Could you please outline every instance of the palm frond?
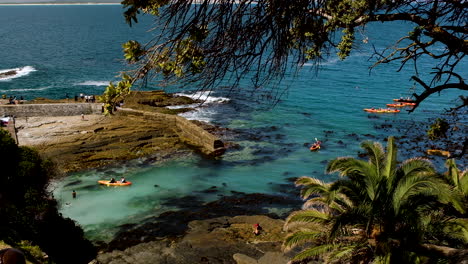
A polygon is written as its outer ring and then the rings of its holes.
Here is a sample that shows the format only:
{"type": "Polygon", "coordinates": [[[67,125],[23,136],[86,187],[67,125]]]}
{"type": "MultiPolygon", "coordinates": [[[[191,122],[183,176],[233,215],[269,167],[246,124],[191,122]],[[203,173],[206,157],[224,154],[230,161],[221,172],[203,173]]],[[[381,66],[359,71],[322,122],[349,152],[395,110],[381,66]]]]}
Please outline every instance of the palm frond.
{"type": "Polygon", "coordinates": [[[313,242],[320,238],[325,238],[326,234],[322,232],[318,232],[307,230],[301,230],[291,234],[286,237],[284,243],[283,241],[283,246],[284,250],[289,250],[299,245],[301,245],[309,242],[313,242]]]}
{"type": "Polygon", "coordinates": [[[301,177],[295,181],[297,187],[298,186],[303,186],[301,190],[301,196],[304,200],[308,198],[312,195],[325,195],[329,192],[329,188],[330,184],[325,183],[322,181],[318,179],[310,177],[301,177]]]}
{"type": "Polygon", "coordinates": [[[329,234],[329,238],[334,238],[339,236],[343,234],[343,230],[344,231],[348,229],[346,227],[359,225],[360,226],[365,226],[368,218],[371,212],[372,207],[368,204],[363,204],[358,206],[350,208],[344,212],[338,215],[334,215],[330,222],[331,222],[331,228],[329,234]]]}
{"type": "Polygon", "coordinates": [[[357,181],[355,180],[353,181],[349,179],[340,179],[336,181],[330,186],[330,191],[335,191],[344,197],[353,204],[357,204],[362,202],[366,199],[367,195],[365,191],[365,182],[357,181]]]}
{"type": "Polygon", "coordinates": [[[326,213],[313,209],[308,209],[310,210],[303,210],[294,212],[288,216],[288,217],[285,222],[285,227],[287,228],[289,224],[299,222],[306,223],[310,223],[327,224],[330,220],[330,215],[326,213]]]}
{"type": "Polygon", "coordinates": [[[445,235],[451,238],[459,240],[466,244],[468,244],[468,219],[454,218],[453,218],[446,221],[444,222],[443,233],[444,231],[445,235]]]}
{"type": "Polygon", "coordinates": [[[389,179],[388,186],[388,191],[393,192],[398,185],[398,184],[403,178],[410,177],[423,173],[435,174],[435,170],[433,165],[429,160],[421,158],[412,158],[404,161],[396,170],[393,176],[389,179]]]}
{"type": "Polygon", "coordinates": [[[349,246],[344,246],[338,249],[336,249],[331,252],[327,256],[327,263],[329,262],[338,261],[343,264],[343,260],[349,259],[355,251],[355,246],[351,245],[349,246]]]}
{"type": "Polygon", "coordinates": [[[384,166],[385,157],[385,153],[384,149],[380,143],[378,142],[369,141],[365,141],[361,143],[361,148],[365,150],[367,154],[369,159],[369,163],[376,167],[377,168],[383,168],[384,166]]]}
{"type": "Polygon", "coordinates": [[[357,255],[361,255],[362,258],[362,253],[370,249],[367,240],[364,243],[359,241],[353,242],[350,244],[345,245],[341,245],[340,247],[335,249],[329,253],[326,257],[326,263],[356,263],[351,259],[358,259],[359,263],[364,263],[357,255]]]}
{"type": "Polygon", "coordinates": [[[315,197],[308,200],[302,205],[302,209],[305,210],[309,209],[314,208],[320,211],[328,210],[329,208],[329,203],[327,198],[325,197],[315,197]]]}
{"type": "Polygon", "coordinates": [[[304,261],[305,260],[315,258],[321,256],[322,256],[328,252],[329,252],[340,246],[339,244],[323,244],[325,245],[321,245],[310,248],[303,251],[293,257],[292,262],[304,261]]]}
{"type": "Polygon", "coordinates": [[[394,137],[390,136],[389,138],[388,136],[387,148],[385,165],[383,169],[383,175],[388,178],[393,176],[393,174],[395,171],[397,164],[397,147],[394,141],[394,137]]]}
{"type": "Polygon", "coordinates": [[[412,202],[411,198],[414,196],[419,195],[433,196],[437,197],[440,201],[446,203],[451,202],[460,203],[456,199],[448,186],[444,182],[437,178],[427,174],[419,174],[412,177],[406,177],[399,182],[393,193],[392,203],[395,215],[397,215],[400,213],[400,209],[404,204],[412,202]]]}
{"type": "Polygon", "coordinates": [[[354,177],[358,177],[363,175],[363,171],[367,171],[369,166],[371,166],[369,164],[363,161],[348,157],[339,157],[329,162],[326,169],[326,173],[330,174],[332,173],[339,172],[339,175],[342,176],[354,177]]]}
{"type": "Polygon", "coordinates": [[[460,173],[460,178],[459,176],[460,182],[459,180],[459,185],[458,189],[462,192],[465,197],[468,198],[468,168],[460,173]]]}
{"type": "Polygon", "coordinates": [[[298,178],[297,178],[295,182],[296,186],[308,185],[311,184],[318,184],[322,185],[326,184],[322,181],[318,179],[311,177],[307,176],[303,176],[298,178]]]}
{"type": "Polygon", "coordinates": [[[435,173],[435,169],[433,165],[429,160],[422,158],[412,158],[404,161],[398,169],[401,169],[405,177],[411,177],[418,174],[423,173],[435,173]]]}
{"type": "Polygon", "coordinates": [[[373,259],[372,264],[390,264],[391,262],[391,258],[392,254],[391,253],[387,253],[387,254],[379,256],[376,256],[374,260],[373,259]]]}
{"type": "Polygon", "coordinates": [[[345,195],[341,193],[336,193],[334,197],[333,202],[329,204],[329,208],[333,210],[338,213],[342,213],[347,210],[355,206],[353,202],[345,195]]]}
{"type": "Polygon", "coordinates": [[[364,177],[365,186],[366,194],[370,201],[375,201],[381,194],[383,190],[381,189],[386,187],[387,179],[388,178],[381,173],[373,173],[371,172],[366,174],[366,177],[364,177]]]}

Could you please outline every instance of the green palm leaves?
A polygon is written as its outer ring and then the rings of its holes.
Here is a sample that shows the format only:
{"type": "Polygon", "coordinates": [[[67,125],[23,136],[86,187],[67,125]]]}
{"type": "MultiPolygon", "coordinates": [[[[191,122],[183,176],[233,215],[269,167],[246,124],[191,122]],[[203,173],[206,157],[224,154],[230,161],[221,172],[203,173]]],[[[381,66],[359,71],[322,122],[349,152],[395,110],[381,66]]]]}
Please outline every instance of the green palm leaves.
{"type": "Polygon", "coordinates": [[[306,200],[302,210],[292,213],[286,221],[285,228],[294,231],[285,240],[284,245],[286,249],[306,245],[308,246],[291,261],[295,262],[321,257],[327,264],[343,261],[350,263],[412,263],[426,259],[422,245],[430,240],[435,243],[434,236],[451,233],[451,237],[462,243],[468,243],[466,220],[446,216],[443,210],[456,210],[463,214],[465,210],[460,193],[466,189],[466,172],[460,172],[452,162],[448,161],[449,172],[444,177],[436,173],[432,164],[427,160],[419,158],[409,159],[401,163],[397,163],[397,149],[393,137],[389,137],[386,152],[379,142],[362,142],[361,147],[365,150],[368,161],[347,157],[342,157],[331,161],[326,168],[327,173],[338,173],[343,178],[333,183],[326,183],[310,177],[301,177],[296,182],[297,186],[302,186],[301,197],[306,200]],[[453,189],[456,184],[459,191],[453,189]],[[434,228],[437,224],[441,228],[434,228]]]}

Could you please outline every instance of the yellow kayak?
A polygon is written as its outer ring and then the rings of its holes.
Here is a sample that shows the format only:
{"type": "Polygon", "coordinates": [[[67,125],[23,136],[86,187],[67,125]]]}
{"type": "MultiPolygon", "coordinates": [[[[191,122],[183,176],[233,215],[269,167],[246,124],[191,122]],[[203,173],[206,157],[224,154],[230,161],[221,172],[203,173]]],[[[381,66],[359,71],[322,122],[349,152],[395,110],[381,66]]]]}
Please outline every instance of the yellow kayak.
{"type": "Polygon", "coordinates": [[[450,153],[449,151],[434,149],[429,149],[425,152],[429,155],[434,155],[441,156],[450,157],[450,153]]]}
{"type": "Polygon", "coordinates": [[[108,180],[99,180],[98,183],[102,185],[113,186],[128,186],[132,184],[130,181],[127,181],[123,183],[118,181],[114,183],[110,183],[110,181],[108,180]]]}

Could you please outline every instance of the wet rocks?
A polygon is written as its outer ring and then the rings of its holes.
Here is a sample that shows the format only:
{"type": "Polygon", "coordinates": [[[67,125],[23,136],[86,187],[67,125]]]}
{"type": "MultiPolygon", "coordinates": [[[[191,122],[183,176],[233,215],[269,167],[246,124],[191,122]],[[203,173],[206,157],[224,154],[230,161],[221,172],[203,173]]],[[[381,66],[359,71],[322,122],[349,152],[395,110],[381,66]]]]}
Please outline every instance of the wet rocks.
{"type": "Polygon", "coordinates": [[[238,215],[249,215],[262,214],[273,218],[286,217],[290,211],[299,208],[302,202],[297,196],[278,196],[255,193],[253,194],[238,194],[222,197],[218,200],[212,202],[206,203],[193,196],[189,196],[166,201],[165,205],[180,208],[180,210],[166,212],[158,216],[152,217],[141,223],[137,224],[121,226],[121,230],[114,239],[103,248],[103,250],[124,249],[144,242],[148,242],[165,237],[178,237],[182,235],[186,232],[189,222],[197,220],[209,219],[219,217],[232,217],[238,215]],[[269,212],[269,208],[286,208],[284,215],[280,216],[269,212]]]}
{"type": "Polygon", "coordinates": [[[5,71],[7,72],[0,73],[0,79],[3,78],[5,78],[16,75],[17,73],[17,71],[15,70],[11,70],[9,71],[5,71]]]}

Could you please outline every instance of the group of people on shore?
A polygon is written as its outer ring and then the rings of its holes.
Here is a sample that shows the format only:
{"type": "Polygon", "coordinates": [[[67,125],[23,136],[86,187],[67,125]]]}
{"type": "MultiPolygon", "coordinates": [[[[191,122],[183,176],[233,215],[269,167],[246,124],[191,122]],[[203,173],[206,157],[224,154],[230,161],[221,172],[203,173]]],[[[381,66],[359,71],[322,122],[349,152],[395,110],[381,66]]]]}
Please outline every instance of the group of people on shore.
{"type": "Polygon", "coordinates": [[[8,99],[8,104],[18,104],[22,102],[23,100],[24,102],[24,100],[23,96],[20,96],[18,100],[17,96],[14,96],[10,95],[7,99],[7,95],[3,93],[2,98],[3,99],[5,100],[8,99]]]}
{"type": "MultiPolygon", "coordinates": [[[[74,97],[74,101],[76,102],[80,101],[78,100],[80,99],[82,103],[83,101],[87,103],[94,103],[96,102],[96,98],[95,95],[86,95],[82,93],[81,92],[79,96],[75,94],[74,97]]],[[[69,99],[69,96],[67,92],[66,97],[66,99],[69,99]]]]}

